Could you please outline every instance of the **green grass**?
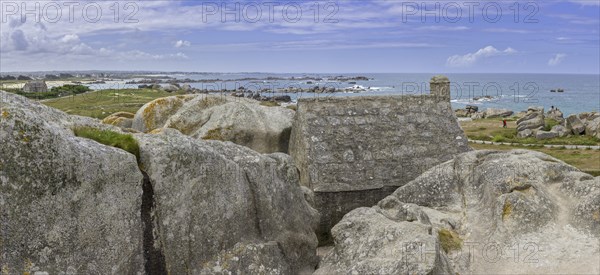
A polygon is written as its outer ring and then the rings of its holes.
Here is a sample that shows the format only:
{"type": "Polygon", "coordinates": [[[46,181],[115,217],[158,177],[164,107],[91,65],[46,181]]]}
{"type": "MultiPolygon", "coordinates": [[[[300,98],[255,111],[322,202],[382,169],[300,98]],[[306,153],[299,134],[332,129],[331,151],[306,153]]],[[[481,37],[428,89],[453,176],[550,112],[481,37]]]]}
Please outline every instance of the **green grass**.
{"type": "Polygon", "coordinates": [[[162,91],[147,89],[124,89],[120,90],[104,90],[44,101],[43,103],[51,107],[59,109],[69,114],[85,116],[102,119],[114,113],[124,111],[122,112],[136,113],[138,109],[147,103],[158,98],[172,96],[182,94],[180,93],[170,93],[162,91]]]}
{"type": "Polygon", "coordinates": [[[503,151],[517,149],[526,149],[541,152],[561,160],[581,170],[594,176],[600,176],[600,150],[586,150],[559,148],[531,147],[520,146],[480,144],[470,144],[471,147],[478,150],[496,150],[503,151]]]}
{"type": "Polygon", "coordinates": [[[498,134],[496,135],[492,138],[493,143],[494,142],[504,142],[508,139],[506,137],[500,134],[498,134]]]}
{"type": "Polygon", "coordinates": [[[88,127],[82,127],[73,129],[75,136],[90,139],[98,142],[105,145],[122,149],[134,155],[139,162],[140,152],[139,146],[138,144],[131,134],[122,134],[115,132],[107,130],[102,130],[94,128],[88,127]]]}
{"type": "MultiPolygon", "coordinates": [[[[502,119],[482,119],[468,122],[461,122],[461,126],[470,140],[477,140],[512,143],[523,144],[533,144],[542,145],[546,144],[563,145],[600,145],[600,139],[589,136],[573,136],[558,138],[539,140],[534,137],[526,138],[517,138],[516,123],[517,122],[508,120],[508,128],[502,128],[502,119]]],[[[559,123],[552,119],[546,119],[546,124],[545,128],[550,129],[559,123]]]]}
{"type": "Polygon", "coordinates": [[[553,119],[545,119],[545,124],[544,131],[549,131],[555,126],[560,124],[559,122],[553,119]]]}

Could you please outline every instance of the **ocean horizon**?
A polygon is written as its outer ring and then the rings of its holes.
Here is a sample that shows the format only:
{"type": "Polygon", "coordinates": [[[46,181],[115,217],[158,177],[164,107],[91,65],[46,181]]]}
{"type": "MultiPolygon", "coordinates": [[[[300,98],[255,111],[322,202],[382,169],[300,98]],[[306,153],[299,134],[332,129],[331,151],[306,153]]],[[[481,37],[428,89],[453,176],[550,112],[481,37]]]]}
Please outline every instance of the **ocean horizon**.
{"type": "MultiPolygon", "coordinates": [[[[566,115],[588,112],[600,111],[600,76],[593,74],[547,74],[495,73],[452,73],[447,75],[451,82],[451,100],[453,108],[463,108],[468,105],[476,105],[482,110],[489,108],[503,108],[517,112],[526,110],[530,106],[541,106],[548,110],[553,106],[558,108],[566,115]]],[[[429,94],[429,80],[436,74],[430,73],[184,73],[161,73],[151,76],[158,77],[166,76],[180,80],[188,79],[195,80],[219,80],[214,82],[198,83],[180,82],[202,90],[236,90],[242,87],[251,91],[259,91],[263,89],[275,90],[290,87],[309,88],[315,86],[345,89],[354,87],[365,91],[358,92],[326,94],[326,96],[402,95],[429,94]],[[337,76],[352,77],[364,76],[370,80],[333,81],[329,79],[337,76]],[[323,78],[317,81],[296,78],[323,78]]],[[[108,89],[137,88],[137,84],[125,84],[128,80],[122,80],[102,84],[88,85],[95,90],[108,89]]],[[[283,94],[288,95],[294,100],[303,97],[325,96],[321,94],[274,92],[279,95],[283,94]]],[[[145,77],[131,78],[139,81],[145,77]]]]}

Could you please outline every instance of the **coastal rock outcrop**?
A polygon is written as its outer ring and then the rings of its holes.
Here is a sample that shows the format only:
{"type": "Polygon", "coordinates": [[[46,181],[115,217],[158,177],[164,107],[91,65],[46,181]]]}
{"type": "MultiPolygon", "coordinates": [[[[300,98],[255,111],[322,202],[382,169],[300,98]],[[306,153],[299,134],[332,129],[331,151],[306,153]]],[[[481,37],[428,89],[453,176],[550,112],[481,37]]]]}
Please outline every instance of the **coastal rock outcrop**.
{"type": "Polygon", "coordinates": [[[550,139],[554,138],[559,137],[559,133],[556,131],[548,131],[538,130],[535,135],[536,139],[542,140],[545,139],[550,139]]]}
{"type": "Polygon", "coordinates": [[[526,133],[520,133],[526,130],[531,130],[533,135],[535,135],[536,131],[541,129],[545,126],[545,122],[544,111],[543,107],[529,107],[526,115],[521,118],[517,120],[517,130],[519,137],[527,137],[526,133]]]}
{"type": "Polygon", "coordinates": [[[257,101],[249,99],[226,96],[206,95],[183,96],[169,97],[155,100],[143,106],[136,114],[133,124],[133,128],[139,131],[146,132],[161,128],[172,128],[195,138],[202,139],[229,141],[245,146],[262,153],[287,152],[294,111],[278,106],[273,107],[263,106],[257,101]]]}
{"type": "Polygon", "coordinates": [[[153,188],[154,198],[157,206],[155,214],[157,227],[155,245],[164,255],[167,272],[171,274],[257,273],[274,274],[296,274],[300,272],[312,272],[317,262],[316,254],[317,240],[314,232],[319,214],[306,202],[298,181],[298,174],[289,156],[282,154],[263,155],[247,148],[226,142],[198,140],[184,135],[173,129],[165,128],[157,135],[140,134],[134,135],[140,145],[140,162],[147,172],[153,188]]]}
{"type": "Polygon", "coordinates": [[[597,117],[592,120],[588,119],[586,122],[586,126],[585,131],[586,135],[595,137],[600,139],[600,117],[597,117]]]}
{"type": "Polygon", "coordinates": [[[72,116],[22,97],[0,91],[0,217],[0,267],[3,273],[12,274],[69,274],[97,274],[101,273],[130,274],[143,273],[144,267],[141,209],[142,199],[142,175],[139,170],[134,156],[122,150],[102,145],[94,141],[76,137],[71,128],[86,125],[110,128],[111,126],[99,124],[97,120],[72,116]]]}
{"type": "Polygon", "coordinates": [[[573,114],[573,115],[568,116],[565,121],[565,125],[567,129],[568,129],[573,133],[571,134],[578,135],[583,134],[585,131],[585,126],[584,124],[577,115],[573,114]]]}
{"type": "Polygon", "coordinates": [[[332,230],[335,246],[324,258],[317,272],[334,274],[401,272],[425,274],[474,274],[507,273],[514,274],[549,273],[567,273],[596,274],[600,272],[598,256],[600,229],[600,177],[594,178],[559,160],[538,152],[523,150],[515,150],[507,152],[477,151],[460,154],[453,159],[430,169],[371,208],[359,208],[347,214],[332,230]],[[515,250],[532,252],[523,254],[503,254],[515,250]],[[581,264],[573,266],[574,261],[581,264]]]}
{"type": "Polygon", "coordinates": [[[493,118],[508,117],[512,115],[513,115],[513,111],[506,109],[489,108],[484,111],[484,117],[487,118],[493,118]]]}
{"type": "Polygon", "coordinates": [[[557,133],[558,137],[568,137],[566,136],[570,135],[570,131],[568,129],[561,125],[556,125],[551,128],[551,132],[557,133]]]}
{"type": "Polygon", "coordinates": [[[562,122],[564,119],[563,114],[562,110],[561,112],[558,108],[553,108],[547,112],[546,117],[553,119],[557,121],[562,122]]]}

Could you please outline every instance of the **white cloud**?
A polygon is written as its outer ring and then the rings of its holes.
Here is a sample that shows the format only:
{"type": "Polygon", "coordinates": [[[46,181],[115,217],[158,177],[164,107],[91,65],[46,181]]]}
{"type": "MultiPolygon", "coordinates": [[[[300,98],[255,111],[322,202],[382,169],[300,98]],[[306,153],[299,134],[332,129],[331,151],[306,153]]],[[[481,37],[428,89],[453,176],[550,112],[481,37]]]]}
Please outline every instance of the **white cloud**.
{"type": "Polygon", "coordinates": [[[474,53],[470,53],[463,55],[454,55],[448,58],[446,64],[449,67],[467,67],[475,64],[479,61],[483,59],[495,56],[510,55],[517,53],[515,49],[509,47],[503,51],[501,51],[492,46],[488,46],[481,49],[474,53]]]}
{"type": "Polygon", "coordinates": [[[563,62],[567,55],[562,53],[558,53],[552,58],[548,61],[548,65],[551,66],[556,66],[562,63],[563,62]]]}
{"type": "Polygon", "coordinates": [[[569,2],[576,3],[580,4],[584,6],[590,5],[595,6],[599,6],[600,4],[600,0],[569,0],[569,2]]]}
{"type": "Polygon", "coordinates": [[[179,40],[175,42],[174,45],[177,48],[186,47],[190,47],[192,42],[183,40],[179,40]]]}

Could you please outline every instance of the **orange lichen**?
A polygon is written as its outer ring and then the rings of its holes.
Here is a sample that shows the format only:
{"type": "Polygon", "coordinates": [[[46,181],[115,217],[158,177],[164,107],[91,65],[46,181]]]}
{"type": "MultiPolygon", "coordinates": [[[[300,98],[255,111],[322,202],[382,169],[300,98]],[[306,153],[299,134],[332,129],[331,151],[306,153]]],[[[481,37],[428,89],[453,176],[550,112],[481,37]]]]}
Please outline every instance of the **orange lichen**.
{"type": "Polygon", "coordinates": [[[512,204],[507,200],[504,205],[503,208],[502,218],[504,222],[508,217],[509,217],[512,212],[513,208],[512,204]]]}
{"type": "Polygon", "coordinates": [[[593,212],[592,215],[592,219],[598,222],[600,222],[600,210],[597,210],[593,212]]]}

